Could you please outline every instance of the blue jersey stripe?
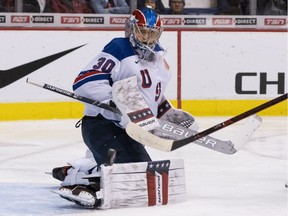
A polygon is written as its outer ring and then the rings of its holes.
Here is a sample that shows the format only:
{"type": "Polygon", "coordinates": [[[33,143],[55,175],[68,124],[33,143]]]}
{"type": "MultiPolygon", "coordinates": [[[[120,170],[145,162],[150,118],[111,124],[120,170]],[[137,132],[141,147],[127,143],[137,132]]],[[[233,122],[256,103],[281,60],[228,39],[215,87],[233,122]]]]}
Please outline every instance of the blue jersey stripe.
{"type": "Polygon", "coordinates": [[[120,61],[130,56],[136,55],[135,54],[131,45],[128,38],[116,38],[114,39],[104,47],[103,52],[107,53],[113,56],[119,60],[120,61]]]}

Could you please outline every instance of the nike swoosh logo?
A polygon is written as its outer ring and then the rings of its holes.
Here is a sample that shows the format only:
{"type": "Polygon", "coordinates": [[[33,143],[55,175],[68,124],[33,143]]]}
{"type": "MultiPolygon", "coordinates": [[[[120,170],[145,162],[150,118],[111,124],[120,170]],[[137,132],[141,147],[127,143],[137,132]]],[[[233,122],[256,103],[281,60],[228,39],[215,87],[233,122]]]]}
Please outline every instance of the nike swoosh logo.
{"type": "Polygon", "coordinates": [[[31,73],[48,64],[54,61],[71,52],[82,47],[87,44],[85,44],[80,46],[64,51],[33,61],[16,67],[6,70],[0,70],[0,89],[18,80],[31,73]]]}

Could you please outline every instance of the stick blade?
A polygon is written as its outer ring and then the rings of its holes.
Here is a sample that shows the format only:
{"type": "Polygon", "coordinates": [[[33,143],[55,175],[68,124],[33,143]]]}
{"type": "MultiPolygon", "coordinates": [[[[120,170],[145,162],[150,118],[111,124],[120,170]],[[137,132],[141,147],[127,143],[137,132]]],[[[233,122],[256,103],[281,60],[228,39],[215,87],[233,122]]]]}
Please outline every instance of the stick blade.
{"type": "Polygon", "coordinates": [[[235,147],[237,150],[241,149],[242,146],[248,142],[251,137],[257,129],[262,123],[262,118],[256,114],[250,116],[245,123],[237,132],[238,133],[234,133],[234,136],[230,138],[231,140],[235,145],[235,147]]]}
{"type": "Polygon", "coordinates": [[[137,125],[137,124],[131,122],[127,125],[126,130],[127,134],[133,139],[138,142],[146,146],[162,151],[170,152],[173,144],[174,140],[169,140],[158,137],[152,134],[146,130],[137,125]]]}

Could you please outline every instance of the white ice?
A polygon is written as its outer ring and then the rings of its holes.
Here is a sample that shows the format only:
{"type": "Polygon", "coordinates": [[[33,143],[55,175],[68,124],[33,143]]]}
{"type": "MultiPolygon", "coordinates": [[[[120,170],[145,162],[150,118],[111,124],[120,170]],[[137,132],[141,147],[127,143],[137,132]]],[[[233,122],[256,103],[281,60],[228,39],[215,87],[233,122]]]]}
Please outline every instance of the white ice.
{"type": "MultiPolygon", "coordinates": [[[[263,116],[263,123],[253,135],[248,143],[234,155],[226,155],[194,144],[188,145],[173,152],[166,153],[147,148],[154,160],[177,158],[184,158],[185,164],[187,195],[187,200],[183,203],[165,206],[100,210],[91,210],[83,209],[69,202],[50,192],[49,190],[59,188],[59,182],[45,173],[55,167],[64,165],[69,161],[85,156],[86,147],[82,141],[80,130],[74,127],[76,120],[14,121],[0,122],[0,216],[34,216],[43,215],[66,216],[84,216],[88,215],[119,216],[133,215],[138,216],[156,215],[161,216],[249,216],[287,216],[287,189],[285,185],[287,178],[287,117],[269,117],[263,116]]],[[[227,117],[199,117],[200,131],[206,129],[227,119],[227,117]]],[[[231,137],[233,133],[237,133],[240,122],[219,131],[211,136],[227,140],[231,137]]]]}

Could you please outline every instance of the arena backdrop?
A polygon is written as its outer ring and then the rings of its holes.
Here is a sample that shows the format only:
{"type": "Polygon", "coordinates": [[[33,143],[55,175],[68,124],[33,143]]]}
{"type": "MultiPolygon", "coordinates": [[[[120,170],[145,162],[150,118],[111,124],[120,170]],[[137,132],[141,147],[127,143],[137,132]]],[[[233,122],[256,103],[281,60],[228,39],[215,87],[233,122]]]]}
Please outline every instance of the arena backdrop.
{"type": "MultiPolygon", "coordinates": [[[[184,16],[174,17],[162,16],[165,29],[160,40],[161,45],[166,49],[165,57],[168,62],[173,75],[166,96],[176,107],[181,108],[197,116],[236,115],[287,92],[287,19],[282,17],[214,17],[184,16]]],[[[83,105],[70,98],[27,84],[26,79],[28,78],[47,83],[67,90],[72,92],[72,84],[76,76],[91,60],[112,38],[124,36],[124,22],[127,17],[110,15],[100,16],[48,14],[44,15],[22,14],[6,14],[0,16],[0,106],[0,120],[68,118],[78,118],[82,116],[83,105]]],[[[261,112],[262,115],[287,115],[287,101],[261,112]]]]}

